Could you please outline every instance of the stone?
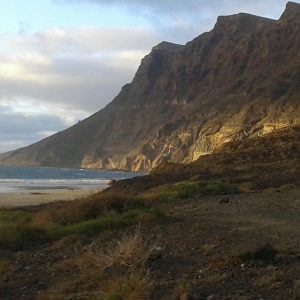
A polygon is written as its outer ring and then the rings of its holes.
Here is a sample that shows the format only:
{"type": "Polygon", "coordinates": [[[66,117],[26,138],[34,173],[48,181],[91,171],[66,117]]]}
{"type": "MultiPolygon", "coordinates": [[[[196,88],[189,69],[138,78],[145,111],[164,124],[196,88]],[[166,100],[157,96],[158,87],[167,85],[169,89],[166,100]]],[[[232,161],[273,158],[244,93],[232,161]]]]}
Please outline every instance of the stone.
{"type": "Polygon", "coordinates": [[[220,300],[220,295],[216,294],[212,294],[210,295],[205,299],[208,300],[220,300]]]}
{"type": "Polygon", "coordinates": [[[230,199],[228,197],[224,197],[220,199],[219,202],[221,204],[226,204],[230,203],[230,199]]]}

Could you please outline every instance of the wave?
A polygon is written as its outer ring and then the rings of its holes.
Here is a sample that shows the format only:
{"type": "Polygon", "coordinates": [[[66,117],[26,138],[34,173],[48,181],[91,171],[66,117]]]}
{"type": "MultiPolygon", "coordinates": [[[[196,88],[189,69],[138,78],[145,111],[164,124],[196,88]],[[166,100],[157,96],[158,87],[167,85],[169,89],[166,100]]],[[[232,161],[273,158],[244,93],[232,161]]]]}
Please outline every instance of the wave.
{"type": "Polygon", "coordinates": [[[98,188],[102,189],[108,187],[110,180],[102,179],[0,179],[0,194],[5,193],[10,193],[24,191],[33,190],[68,189],[91,189],[98,188]]]}
{"type": "Polygon", "coordinates": [[[63,183],[72,182],[77,183],[81,182],[86,183],[108,183],[112,180],[104,179],[0,179],[0,183],[26,183],[47,183],[45,182],[54,183],[63,183]]]}
{"type": "Polygon", "coordinates": [[[102,189],[108,187],[109,183],[112,179],[119,180],[138,176],[143,174],[126,172],[100,171],[80,169],[70,169],[48,168],[6,167],[0,167],[0,193],[4,193],[4,191],[15,191],[19,192],[23,190],[60,189],[85,189],[98,188],[102,189]]]}

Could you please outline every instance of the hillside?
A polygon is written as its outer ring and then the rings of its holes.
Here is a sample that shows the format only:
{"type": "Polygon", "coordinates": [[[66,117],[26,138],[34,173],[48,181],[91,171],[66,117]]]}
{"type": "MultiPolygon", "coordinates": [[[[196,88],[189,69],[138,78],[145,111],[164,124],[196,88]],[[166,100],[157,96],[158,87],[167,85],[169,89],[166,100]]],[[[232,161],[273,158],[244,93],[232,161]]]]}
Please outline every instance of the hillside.
{"type": "Polygon", "coordinates": [[[184,46],[163,42],[153,48],[150,54],[143,59],[132,82],[124,86],[118,96],[106,107],[85,120],[66,130],[58,133],[35,144],[0,156],[0,162],[6,164],[21,165],[116,169],[138,171],[151,169],[164,162],[185,163],[193,161],[221,147],[224,143],[263,135],[277,129],[300,123],[300,107],[299,103],[300,91],[300,4],[289,2],[281,18],[277,21],[243,13],[219,18],[212,31],[202,34],[184,46]]]}
{"type": "Polygon", "coordinates": [[[165,163],[152,170],[149,176],[138,177],[117,182],[109,189],[104,192],[123,193],[143,193],[147,191],[160,186],[177,182],[186,181],[196,182],[199,181],[210,181],[217,180],[238,187],[247,192],[260,190],[287,188],[300,187],[300,126],[294,126],[278,130],[261,137],[255,137],[238,141],[230,142],[215,150],[212,154],[204,156],[193,162],[186,164],[165,163]]]}

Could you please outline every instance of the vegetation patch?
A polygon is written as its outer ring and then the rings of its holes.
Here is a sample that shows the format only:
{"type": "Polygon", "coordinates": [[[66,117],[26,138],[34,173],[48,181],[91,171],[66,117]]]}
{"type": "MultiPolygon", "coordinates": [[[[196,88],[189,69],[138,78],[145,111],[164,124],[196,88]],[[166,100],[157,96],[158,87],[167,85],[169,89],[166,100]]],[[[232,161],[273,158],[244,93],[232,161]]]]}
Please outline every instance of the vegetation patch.
{"type": "Polygon", "coordinates": [[[99,217],[95,219],[88,220],[81,222],[68,225],[64,225],[54,226],[48,230],[48,236],[50,237],[57,238],[68,235],[73,234],[94,234],[99,233],[105,230],[112,229],[117,229],[133,224],[141,222],[145,220],[155,219],[163,216],[163,213],[157,209],[153,208],[146,208],[142,209],[130,209],[125,211],[121,213],[112,212],[108,212],[99,217]]]}
{"type": "Polygon", "coordinates": [[[14,211],[4,210],[0,212],[0,247],[18,247],[22,245],[26,241],[31,240],[38,239],[44,236],[44,229],[40,227],[36,226],[32,223],[32,214],[27,212],[21,211],[14,211]]]}
{"type": "Polygon", "coordinates": [[[181,199],[196,198],[201,196],[218,195],[231,194],[239,192],[237,189],[224,183],[220,181],[183,181],[177,183],[164,185],[154,188],[143,194],[144,199],[161,200],[166,201],[176,199],[181,199]]]}
{"type": "Polygon", "coordinates": [[[121,197],[105,197],[92,197],[89,199],[80,200],[70,203],[66,203],[36,212],[31,212],[11,210],[6,210],[0,211],[0,247],[8,248],[13,247],[19,248],[23,247],[26,242],[32,242],[55,239],[72,234],[95,234],[110,229],[118,229],[132,224],[151,221],[164,215],[161,211],[151,205],[147,204],[140,200],[121,197]]]}

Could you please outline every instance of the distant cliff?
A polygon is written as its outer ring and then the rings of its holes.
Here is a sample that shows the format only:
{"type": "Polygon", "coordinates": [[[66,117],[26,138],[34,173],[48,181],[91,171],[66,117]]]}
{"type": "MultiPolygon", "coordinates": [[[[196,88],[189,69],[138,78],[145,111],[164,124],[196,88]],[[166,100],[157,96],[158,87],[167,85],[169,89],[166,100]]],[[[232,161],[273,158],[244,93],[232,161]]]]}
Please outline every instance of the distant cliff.
{"type": "Polygon", "coordinates": [[[163,42],[153,48],[150,54],[143,59],[132,82],[124,86],[118,96],[106,107],[85,120],[66,130],[58,133],[37,143],[0,156],[0,163],[19,165],[46,166],[115,169],[138,171],[150,169],[163,162],[189,162],[209,153],[227,142],[266,134],[276,129],[300,123],[300,4],[289,2],[285,11],[280,19],[276,21],[243,13],[219,18],[213,30],[199,36],[184,46],[163,42]]]}

